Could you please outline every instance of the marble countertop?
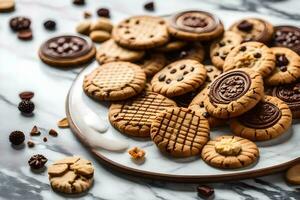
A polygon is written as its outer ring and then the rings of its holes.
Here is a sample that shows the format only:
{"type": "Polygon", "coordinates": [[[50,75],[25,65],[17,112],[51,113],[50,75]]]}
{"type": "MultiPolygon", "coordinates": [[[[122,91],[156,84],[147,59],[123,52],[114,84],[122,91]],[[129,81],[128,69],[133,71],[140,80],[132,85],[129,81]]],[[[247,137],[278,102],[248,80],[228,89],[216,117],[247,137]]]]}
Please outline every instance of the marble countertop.
{"type": "MultiPolygon", "coordinates": [[[[197,184],[179,184],[149,180],[132,177],[112,171],[108,168],[103,167],[82,145],[68,129],[60,129],[56,128],[57,121],[65,116],[65,98],[72,83],[81,69],[62,70],[50,67],[42,63],[37,56],[37,51],[41,43],[46,39],[55,35],[65,33],[74,33],[76,24],[82,19],[83,10],[91,11],[95,15],[96,9],[100,7],[111,8],[112,20],[116,22],[129,15],[146,14],[162,15],[186,9],[200,9],[214,12],[225,22],[225,26],[229,26],[228,21],[233,21],[241,17],[252,16],[264,17],[275,24],[291,24],[300,26],[300,0],[240,0],[236,1],[230,0],[167,0],[155,1],[157,9],[154,13],[147,13],[143,8],[144,0],[89,0],[86,5],[82,7],[72,5],[71,0],[53,0],[49,1],[35,0],[17,0],[16,12],[0,14],[0,121],[0,199],[20,199],[24,200],[47,199],[64,199],[68,198],[117,200],[146,199],[174,200],[178,199],[198,199],[196,191],[197,184]],[[74,155],[81,155],[93,161],[96,169],[94,186],[83,196],[63,196],[52,191],[48,181],[47,173],[34,173],[29,168],[27,162],[30,156],[37,153],[43,154],[49,159],[48,163],[65,156],[74,155]],[[29,140],[29,130],[36,124],[46,137],[48,129],[55,128],[59,131],[59,138],[48,137],[48,142],[43,142],[42,137],[32,138],[37,145],[33,148],[25,147],[21,149],[12,148],[8,141],[8,134],[14,130],[23,130],[29,140]],[[12,33],[8,26],[8,22],[10,18],[18,15],[23,15],[31,18],[34,37],[32,41],[26,42],[18,40],[16,34],[12,33]],[[18,93],[26,90],[35,91],[34,102],[36,106],[34,117],[25,117],[20,114],[17,108],[19,100],[18,93]],[[54,19],[58,24],[57,30],[53,32],[45,31],[42,25],[45,20],[50,18],[54,19]]],[[[285,199],[300,199],[300,190],[285,183],[283,173],[246,180],[208,184],[215,188],[215,199],[226,199],[235,200],[270,199],[274,200],[285,199]]]]}

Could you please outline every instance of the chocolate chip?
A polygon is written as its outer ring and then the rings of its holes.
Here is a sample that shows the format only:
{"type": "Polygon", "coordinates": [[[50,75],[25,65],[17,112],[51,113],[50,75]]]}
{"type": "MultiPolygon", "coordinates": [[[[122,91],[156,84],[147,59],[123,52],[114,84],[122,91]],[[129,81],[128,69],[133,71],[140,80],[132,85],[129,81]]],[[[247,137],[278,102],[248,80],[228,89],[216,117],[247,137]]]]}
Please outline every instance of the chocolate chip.
{"type": "Polygon", "coordinates": [[[184,78],[182,75],[178,77],[177,80],[178,82],[183,80],[184,78]]]}
{"type": "Polygon", "coordinates": [[[201,185],[197,187],[197,192],[199,197],[202,198],[208,198],[213,196],[214,194],[214,189],[206,185],[201,185]]]}
{"type": "Polygon", "coordinates": [[[257,58],[261,58],[261,53],[258,53],[258,52],[254,54],[254,57],[257,58]]]}
{"type": "Polygon", "coordinates": [[[219,52],[217,52],[213,55],[215,56],[219,56],[219,52]]]}
{"type": "Polygon", "coordinates": [[[225,42],[224,41],[220,41],[222,42],[219,42],[219,46],[221,47],[225,46],[225,42]]]}
{"type": "Polygon", "coordinates": [[[161,82],[165,80],[166,76],[167,75],[161,74],[158,78],[159,81],[161,82]]]}
{"type": "Polygon", "coordinates": [[[49,131],[49,135],[54,136],[52,137],[57,137],[58,135],[57,131],[53,129],[50,129],[49,131]]]}
{"type": "Polygon", "coordinates": [[[31,100],[33,98],[34,94],[33,92],[29,91],[23,91],[25,92],[21,92],[19,95],[19,97],[23,100],[31,100]]]}
{"type": "Polygon", "coordinates": [[[27,144],[27,145],[29,148],[33,148],[35,145],[36,144],[32,141],[28,141],[27,144]]]}
{"type": "Polygon", "coordinates": [[[247,32],[252,30],[253,26],[254,25],[246,20],[244,20],[240,22],[237,27],[238,27],[239,30],[247,32]]]}
{"type": "Polygon", "coordinates": [[[202,108],[204,107],[204,103],[202,102],[198,105],[202,108]]]}
{"type": "Polygon", "coordinates": [[[76,5],[84,5],[85,4],[85,0],[73,0],[73,4],[76,5]]]}
{"type": "Polygon", "coordinates": [[[56,29],[56,22],[52,20],[48,20],[44,22],[44,26],[46,30],[51,30],[52,31],[56,29]]]}
{"type": "Polygon", "coordinates": [[[188,71],[184,71],[183,75],[185,75],[189,73],[188,71]]]}
{"type": "Polygon", "coordinates": [[[177,70],[175,69],[173,69],[169,72],[172,74],[176,73],[177,70]]]}
{"type": "Polygon", "coordinates": [[[184,64],[180,66],[180,70],[181,70],[185,69],[186,65],[184,64]]]}
{"type": "Polygon", "coordinates": [[[155,7],[154,2],[149,2],[144,5],[144,9],[148,11],[154,11],[155,9],[155,7]]]}
{"type": "Polygon", "coordinates": [[[284,54],[280,54],[276,55],[276,66],[280,66],[279,67],[283,66],[287,66],[289,63],[289,61],[284,54]]]}
{"type": "Polygon", "coordinates": [[[110,18],[110,13],[109,9],[105,8],[100,8],[97,10],[97,14],[99,17],[103,17],[110,18]]]}
{"type": "Polygon", "coordinates": [[[281,66],[279,67],[280,71],[285,72],[287,71],[287,67],[285,66],[281,66]]]}
{"type": "Polygon", "coordinates": [[[202,115],[203,117],[208,118],[210,116],[208,112],[203,112],[202,115]]]}
{"type": "Polygon", "coordinates": [[[171,79],[167,79],[166,82],[168,84],[169,84],[173,81],[171,79]]]}
{"type": "Polygon", "coordinates": [[[219,57],[223,60],[225,60],[227,56],[223,54],[224,55],[222,55],[219,57]]]}
{"type": "Polygon", "coordinates": [[[17,31],[29,29],[31,24],[31,20],[29,18],[25,17],[15,17],[11,19],[9,23],[10,27],[13,31],[17,31]]]}
{"type": "Polygon", "coordinates": [[[44,137],[43,140],[45,142],[47,142],[47,137],[44,137]]]}
{"type": "Polygon", "coordinates": [[[194,71],[194,67],[191,67],[190,71],[193,72],[194,71]]]}
{"type": "Polygon", "coordinates": [[[30,136],[39,136],[41,134],[37,126],[34,126],[31,131],[30,134],[30,136]]]}
{"type": "Polygon", "coordinates": [[[241,46],[239,50],[242,51],[246,51],[246,46],[241,46]]]}
{"type": "Polygon", "coordinates": [[[20,40],[31,40],[33,36],[32,33],[31,29],[25,29],[27,30],[23,30],[19,31],[17,35],[20,40]]]}

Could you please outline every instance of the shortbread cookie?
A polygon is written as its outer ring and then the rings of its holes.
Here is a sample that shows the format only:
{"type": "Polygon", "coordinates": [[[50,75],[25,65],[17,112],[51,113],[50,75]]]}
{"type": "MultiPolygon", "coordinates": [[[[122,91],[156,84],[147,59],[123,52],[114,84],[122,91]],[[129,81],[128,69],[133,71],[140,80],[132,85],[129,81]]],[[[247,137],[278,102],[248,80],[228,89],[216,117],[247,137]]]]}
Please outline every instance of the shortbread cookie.
{"type": "Polygon", "coordinates": [[[86,63],[90,61],[94,58],[96,51],[95,47],[89,39],[77,36],[67,35],[64,35],[52,38],[43,43],[39,50],[39,56],[43,62],[50,65],[60,67],[66,67],[77,66],[86,63]]]}
{"type": "Polygon", "coordinates": [[[146,53],[146,54],[143,59],[137,62],[137,63],[144,71],[148,77],[152,76],[162,69],[165,65],[166,66],[167,61],[164,55],[160,53],[146,53]]]}
{"type": "Polygon", "coordinates": [[[169,35],[167,29],[166,23],[164,19],[160,17],[148,16],[134,16],[123,21],[116,26],[113,30],[113,39],[120,45],[127,48],[132,49],[147,49],[160,46],[166,44],[169,39],[169,35]]]}
{"type": "Polygon", "coordinates": [[[235,47],[227,56],[223,66],[223,71],[227,71],[238,68],[251,68],[259,73],[264,77],[266,77],[272,72],[275,67],[275,57],[271,49],[268,48],[268,47],[261,43],[255,42],[246,42],[242,44],[235,47]]]}
{"type": "Polygon", "coordinates": [[[292,114],[287,104],[275,97],[269,96],[265,96],[263,100],[257,104],[254,108],[235,119],[232,120],[230,124],[231,129],[234,134],[247,139],[254,141],[258,141],[269,140],[277,137],[283,134],[291,126],[292,118],[292,114]]]}
{"type": "Polygon", "coordinates": [[[1,0],[0,3],[0,13],[3,12],[9,12],[14,10],[15,6],[15,1],[13,0],[1,0]]]}
{"type": "Polygon", "coordinates": [[[285,178],[286,176],[286,181],[291,184],[298,185],[300,184],[300,164],[298,163],[287,170],[286,174],[285,178]]]}
{"type": "Polygon", "coordinates": [[[270,49],[273,51],[273,52],[275,56],[276,62],[275,68],[270,76],[269,76],[265,79],[265,83],[269,85],[279,85],[292,83],[298,81],[296,80],[300,78],[300,57],[298,54],[291,50],[287,48],[281,47],[274,47],[270,49]]]}
{"type": "Polygon", "coordinates": [[[272,45],[278,47],[284,47],[289,48],[294,51],[299,55],[300,55],[300,28],[299,28],[295,26],[275,26],[275,32],[273,35],[272,45]]]}
{"type": "Polygon", "coordinates": [[[170,63],[178,60],[185,59],[192,59],[202,63],[205,57],[205,53],[204,48],[202,44],[198,42],[196,42],[194,43],[186,45],[182,50],[167,53],[166,55],[170,63]]]}
{"type": "Polygon", "coordinates": [[[226,31],[222,37],[220,38],[219,38],[212,43],[210,47],[210,54],[211,62],[217,67],[222,70],[224,62],[227,56],[232,49],[241,43],[243,39],[242,38],[240,35],[234,32],[230,31],[226,31]]]}
{"type": "Polygon", "coordinates": [[[171,35],[176,38],[184,40],[197,41],[206,41],[211,40],[218,37],[223,34],[224,28],[222,22],[214,15],[210,13],[202,11],[184,11],[186,12],[181,12],[171,17],[168,23],[168,29],[171,35]]]}
{"type": "Polygon", "coordinates": [[[94,168],[91,162],[78,156],[72,157],[67,157],[61,160],[55,162],[48,167],[48,172],[50,183],[53,189],[59,192],[67,193],[71,194],[80,193],[87,191],[92,185],[93,181],[94,168]]]}
{"type": "Polygon", "coordinates": [[[234,136],[221,136],[209,141],[203,148],[201,156],[204,161],[208,164],[212,166],[217,168],[228,169],[240,168],[248,166],[255,163],[259,156],[259,150],[255,143],[254,143],[249,140],[240,137],[234,136]]]}
{"type": "Polygon", "coordinates": [[[150,137],[150,130],[151,124],[155,117],[157,113],[161,112],[168,108],[177,106],[175,102],[159,94],[152,92],[143,92],[143,93],[134,98],[127,100],[123,102],[119,102],[111,105],[109,109],[109,119],[112,125],[116,128],[121,132],[128,135],[139,137],[150,137]]]}
{"type": "Polygon", "coordinates": [[[276,86],[272,89],[271,90],[270,95],[274,96],[285,102],[289,107],[292,113],[294,119],[295,118],[300,118],[300,84],[299,82],[291,84],[276,86]]]}
{"type": "Polygon", "coordinates": [[[112,62],[104,64],[98,67],[93,71],[89,74],[85,76],[83,83],[83,89],[87,95],[96,100],[111,100],[109,101],[122,100],[127,99],[134,96],[142,91],[145,86],[146,82],[146,75],[142,69],[138,66],[132,63],[119,61],[120,62],[112,62]]]}
{"type": "Polygon", "coordinates": [[[274,30],[273,25],[268,22],[262,19],[256,18],[246,18],[248,19],[244,19],[240,20],[232,25],[229,29],[229,30],[237,33],[242,36],[244,42],[255,41],[263,43],[267,43],[271,40],[274,30]]]}
{"type": "Polygon", "coordinates": [[[196,112],[186,108],[173,107],[175,108],[169,108],[165,111],[158,113],[151,126],[151,137],[153,141],[161,151],[175,157],[187,157],[197,155],[201,153],[202,147],[206,144],[209,139],[209,127],[208,122],[203,116],[196,114],[196,112]]]}
{"type": "Polygon", "coordinates": [[[195,60],[184,59],[174,62],[170,64],[164,68],[154,76],[151,82],[152,88],[153,91],[161,94],[168,97],[172,97],[181,95],[187,93],[196,89],[201,86],[204,82],[206,78],[206,70],[202,64],[195,60]]]}
{"type": "Polygon", "coordinates": [[[144,55],[144,51],[131,50],[124,48],[120,46],[112,39],[109,40],[101,44],[97,50],[96,58],[99,63],[101,64],[114,61],[122,61],[135,62],[141,59],[144,55]]]}
{"type": "Polygon", "coordinates": [[[262,99],[264,92],[264,87],[262,78],[258,73],[251,69],[247,68],[240,68],[242,69],[232,70],[222,74],[217,78],[210,84],[209,89],[208,96],[205,98],[204,103],[206,110],[213,116],[217,118],[227,119],[241,115],[251,109],[262,99]]]}
{"type": "Polygon", "coordinates": [[[155,48],[156,51],[161,52],[171,52],[180,50],[187,45],[187,42],[179,40],[174,39],[170,39],[170,41],[162,46],[160,47],[155,48]]]}

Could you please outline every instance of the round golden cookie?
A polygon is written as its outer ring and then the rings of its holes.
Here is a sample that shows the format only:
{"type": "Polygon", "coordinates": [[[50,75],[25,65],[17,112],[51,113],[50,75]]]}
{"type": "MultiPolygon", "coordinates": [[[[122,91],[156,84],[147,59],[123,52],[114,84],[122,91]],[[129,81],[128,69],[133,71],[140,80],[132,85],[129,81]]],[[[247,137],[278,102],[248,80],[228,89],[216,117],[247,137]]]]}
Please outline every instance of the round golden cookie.
{"type": "Polygon", "coordinates": [[[132,63],[120,61],[116,62],[112,62],[104,64],[98,67],[89,74],[85,76],[83,83],[83,89],[86,94],[92,98],[96,100],[107,100],[111,101],[127,99],[136,95],[141,92],[144,88],[146,83],[146,75],[142,69],[138,66],[132,63]]]}
{"type": "Polygon", "coordinates": [[[168,97],[172,97],[181,95],[187,93],[196,89],[201,86],[204,82],[206,78],[206,70],[202,64],[195,60],[185,59],[184,60],[180,60],[172,63],[165,67],[152,78],[151,83],[153,91],[161,94],[168,97]]]}
{"type": "Polygon", "coordinates": [[[137,63],[144,71],[148,77],[152,76],[162,69],[166,64],[167,62],[167,60],[163,54],[159,53],[146,53],[146,54],[143,59],[137,62],[137,63]]]}
{"type": "Polygon", "coordinates": [[[291,50],[287,48],[281,47],[273,47],[271,49],[275,55],[275,59],[276,63],[275,68],[270,76],[269,76],[265,79],[265,83],[269,85],[277,85],[288,84],[292,83],[296,81],[300,78],[300,57],[298,54],[291,50]]]}
{"type": "Polygon", "coordinates": [[[9,12],[14,10],[15,8],[15,1],[13,0],[1,0],[0,3],[0,13],[3,12],[9,12]]]}
{"type": "Polygon", "coordinates": [[[96,58],[99,63],[101,64],[114,61],[123,61],[134,62],[140,60],[144,55],[144,51],[131,50],[124,48],[120,46],[112,39],[109,40],[101,44],[97,50],[96,58]]]}
{"type": "Polygon", "coordinates": [[[82,193],[88,190],[92,186],[93,180],[94,168],[91,162],[78,156],[74,156],[72,157],[67,157],[61,160],[56,161],[48,167],[48,172],[50,183],[53,189],[60,192],[69,194],[82,193]]]}
{"type": "Polygon", "coordinates": [[[263,97],[264,93],[264,89],[263,80],[260,74],[251,69],[247,68],[242,68],[240,69],[232,70],[228,72],[222,74],[213,81],[210,85],[208,94],[204,101],[205,108],[211,115],[217,118],[227,119],[241,115],[254,107],[263,97]]]}
{"type": "Polygon", "coordinates": [[[242,37],[238,34],[234,32],[230,31],[226,31],[222,37],[217,39],[214,41],[213,42],[210,47],[210,54],[211,62],[217,67],[222,70],[224,62],[227,56],[231,50],[242,42],[242,37]]]}
{"type": "Polygon", "coordinates": [[[135,16],[127,19],[121,22],[115,27],[114,27],[112,35],[114,40],[120,45],[127,48],[132,49],[147,49],[156,47],[161,46],[168,42],[169,38],[169,32],[168,34],[166,23],[164,19],[160,17],[150,16],[135,16]]]}
{"type": "Polygon", "coordinates": [[[192,59],[197,61],[201,63],[204,61],[205,56],[205,52],[204,48],[202,44],[198,42],[194,42],[194,43],[186,45],[184,48],[178,51],[170,52],[166,53],[166,56],[170,63],[178,60],[185,59],[192,59]]]}
{"type": "Polygon", "coordinates": [[[206,144],[209,139],[209,125],[207,120],[202,116],[197,114],[196,112],[186,108],[175,107],[173,108],[169,108],[165,111],[158,113],[151,126],[151,137],[153,141],[162,152],[170,155],[174,157],[187,157],[197,155],[201,153],[202,147],[206,144]]]}
{"type": "Polygon", "coordinates": [[[248,18],[240,20],[232,25],[229,29],[229,30],[234,32],[242,36],[244,42],[255,41],[267,44],[271,39],[273,35],[274,30],[273,25],[266,21],[262,19],[256,18],[248,18]]]}
{"type": "Polygon", "coordinates": [[[287,182],[291,184],[298,185],[300,184],[300,164],[297,164],[293,166],[287,170],[285,177],[287,182]]]}
{"type": "Polygon", "coordinates": [[[217,168],[228,169],[232,169],[245,167],[250,165],[256,162],[259,156],[259,150],[255,143],[249,140],[239,137],[235,136],[231,136],[220,136],[214,139],[209,141],[203,148],[201,155],[202,158],[207,164],[217,168]]]}
{"type": "Polygon", "coordinates": [[[222,74],[222,71],[213,65],[205,65],[205,66],[207,73],[206,82],[209,83],[210,83],[214,80],[220,75],[222,74]]]}
{"type": "Polygon", "coordinates": [[[256,106],[249,111],[245,113],[237,118],[233,119],[230,123],[230,127],[233,133],[238,136],[254,141],[260,141],[269,140],[277,137],[281,135],[286,132],[291,125],[292,121],[292,114],[287,104],[275,97],[269,96],[265,96],[263,100],[259,102],[256,106]]]}
{"type": "Polygon", "coordinates": [[[256,71],[262,75],[263,77],[267,77],[273,70],[275,67],[275,57],[271,49],[266,46],[262,43],[256,42],[245,42],[240,45],[236,46],[228,55],[225,60],[223,67],[223,71],[228,71],[233,69],[242,68],[250,68],[256,71]]]}
{"type": "Polygon", "coordinates": [[[154,119],[156,114],[167,109],[168,108],[177,106],[175,102],[159,94],[152,92],[143,92],[143,93],[134,98],[125,101],[112,104],[109,109],[109,119],[112,125],[116,128],[121,132],[128,135],[139,137],[149,137],[151,124],[154,119]]]}
{"type": "Polygon", "coordinates": [[[206,41],[211,40],[218,37],[223,34],[224,28],[222,23],[219,18],[212,14],[207,12],[194,10],[195,11],[187,11],[176,14],[171,17],[168,22],[168,29],[171,35],[175,38],[192,41],[206,41]]]}
{"type": "Polygon", "coordinates": [[[170,41],[162,46],[161,47],[157,47],[155,50],[159,52],[171,52],[180,50],[186,46],[187,44],[187,42],[174,39],[170,39],[170,41]]]}

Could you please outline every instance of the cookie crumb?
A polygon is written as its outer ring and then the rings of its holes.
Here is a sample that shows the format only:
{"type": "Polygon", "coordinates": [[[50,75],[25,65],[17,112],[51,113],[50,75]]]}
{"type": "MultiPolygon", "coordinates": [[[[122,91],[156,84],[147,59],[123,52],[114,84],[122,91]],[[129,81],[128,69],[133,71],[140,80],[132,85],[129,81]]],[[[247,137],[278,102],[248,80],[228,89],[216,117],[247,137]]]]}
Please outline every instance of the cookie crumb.
{"type": "Polygon", "coordinates": [[[27,145],[29,148],[33,148],[35,145],[36,144],[32,141],[28,141],[27,144],[27,145]]]}
{"type": "Polygon", "coordinates": [[[68,120],[66,117],[58,121],[57,126],[60,128],[68,128],[69,126],[68,120]]]}
{"type": "Polygon", "coordinates": [[[144,159],[146,153],[145,152],[145,151],[138,147],[134,147],[132,148],[131,148],[128,152],[132,158],[138,160],[140,159],[144,159]]]}
{"type": "Polygon", "coordinates": [[[33,127],[30,133],[31,136],[39,136],[41,134],[37,126],[33,126],[33,127]]]}
{"type": "Polygon", "coordinates": [[[58,135],[57,131],[53,129],[50,129],[49,131],[49,135],[54,136],[52,137],[57,137],[58,135]]]}
{"type": "Polygon", "coordinates": [[[200,198],[204,198],[205,199],[213,196],[214,194],[214,190],[213,188],[206,185],[199,185],[197,188],[197,193],[200,198]]]}

